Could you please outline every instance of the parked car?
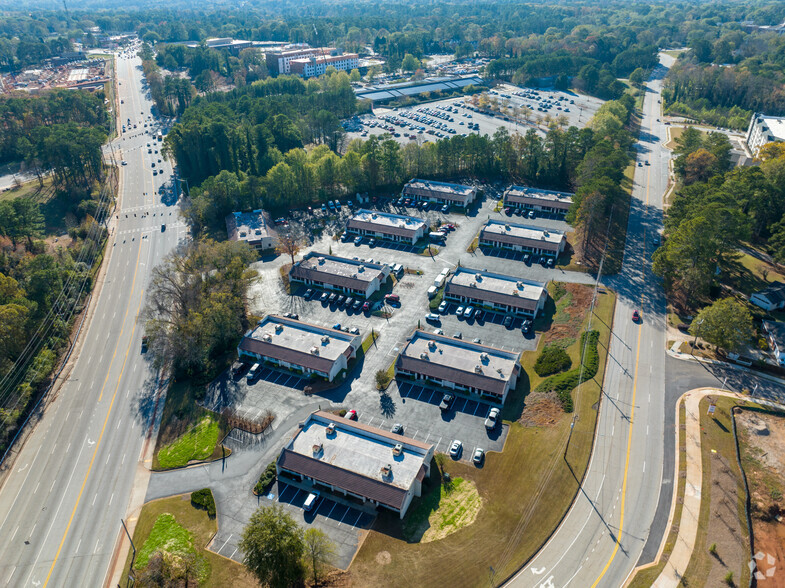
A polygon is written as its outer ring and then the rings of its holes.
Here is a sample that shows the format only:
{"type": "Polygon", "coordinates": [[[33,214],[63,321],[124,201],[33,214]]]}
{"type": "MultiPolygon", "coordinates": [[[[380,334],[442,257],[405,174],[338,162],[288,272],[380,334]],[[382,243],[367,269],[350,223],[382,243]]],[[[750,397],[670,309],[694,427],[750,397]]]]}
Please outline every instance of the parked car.
{"type": "Polygon", "coordinates": [[[484,311],[481,309],[476,309],[474,313],[474,319],[478,321],[483,319],[484,315],[484,311]]]}
{"type": "Polygon", "coordinates": [[[459,458],[462,452],[462,442],[459,440],[454,440],[451,444],[449,450],[449,454],[452,458],[457,459],[459,458]]]}
{"type": "Polygon", "coordinates": [[[320,491],[314,491],[307,496],[303,505],[303,509],[308,512],[314,510],[318,503],[320,499],[320,491]]]}
{"type": "Polygon", "coordinates": [[[463,306],[459,306],[456,310],[456,316],[460,317],[459,318],[463,316],[464,311],[464,307],[463,306]]]}
{"type": "Polygon", "coordinates": [[[349,333],[355,335],[359,335],[360,333],[360,331],[358,327],[353,327],[349,329],[349,333]]]}
{"type": "Polygon", "coordinates": [[[513,317],[508,315],[509,316],[506,316],[503,322],[503,326],[507,328],[511,327],[513,321],[513,317]]]}
{"type": "Polygon", "coordinates": [[[247,384],[252,384],[256,379],[261,371],[261,367],[259,363],[254,363],[248,372],[246,378],[247,384]]]}
{"type": "Polygon", "coordinates": [[[353,311],[358,311],[362,308],[363,304],[363,300],[358,299],[356,300],[355,300],[352,306],[353,311]]]}
{"type": "Polygon", "coordinates": [[[371,247],[375,247],[376,245],[376,239],[374,238],[370,238],[369,241],[369,246],[371,247]]]}
{"type": "Polygon", "coordinates": [[[369,302],[367,301],[363,303],[362,308],[363,311],[366,312],[370,311],[370,309],[371,307],[369,302]]]}
{"type": "Polygon", "coordinates": [[[355,409],[351,409],[346,413],[346,417],[347,419],[357,421],[358,419],[358,414],[356,410],[355,409]]]}
{"type": "Polygon", "coordinates": [[[480,465],[483,463],[485,454],[483,449],[478,447],[475,450],[472,456],[472,462],[476,465],[480,465]]]}
{"type": "Polygon", "coordinates": [[[441,212],[447,214],[445,213],[449,213],[450,209],[450,206],[446,204],[441,207],[441,212]]]}
{"type": "Polygon", "coordinates": [[[310,288],[309,288],[305,291],[304,296],[305,300],[309,300],[313,297],[314,293],[314,290],[310,288]]]}
{"type": "Polygon", "coordinates": [[[345,295],[339,295],[336,301],[337,305],[341,308],[344,304],[345,306],[346,297],[345,295]]]}
{"type": "Polygon", "coordinates": [[[335,330],[339,330],[339,332],[342,328],[342,327],[341,323],[336,323],[331,327],[335,330]]]}
{"type": "Polygon", "coordinates": [[[494,407],[490,409],[489,413],[485,421],[485,428],[490,431],[495,429],[498,424],[499,417],[500,413],[499,409],[494,407]]]}
{"type": "Polygon", "coordinates": [[[447,301],[443,300],[439,305],[438,308],[438,312],[442,314],[446,314],[449,304],[447,301]]]}
{"type": "Polygon", "coordinates": [[[354,299],[350,297],[347,296],[347,297],[345,301],[344,307],[348,309],[352,307],[354,303],[354,299]]]}
{"type": "Polygon", "coordinates": [[[363,238],[361,236],[357,236],[354,240],[354,244],[358,246],[362,243],[363,238]]]}
{"type": "Polygon", "coordinates": [[[532,321],[529,319],[525,319],[522,324],[521,331],[522,329],[522,333],[527,334],[532,331],[531,330],[532,326],[532,321]]]}
{"type": "Polygon", "coordinates": [[[425,320],[428,322],[436,322],[436,323],[440,322],[441,318],[438,314],[433,313],[429,313],[425,315],[425,320]]]}
{"type": "Polygon", "coordinates": [[[441,411],[445,411],[450,410],[454,402],[455,398],[452,394],[445,394],[441,402],[440,403],[439,407],[441,411]]]}
{"type": "Polygon", "coordinates": [[[320,297],[320,301],[323,303],[327,302],[329,298],[330,294],[326,292],[323,292],[320,297]]]}
{"type": "Polygon", "coordinates": [[[386,302],[394,304],[398,304],[400,303],[400,299],[398,295],[396,294],[386,294],[384,298],[386,302]]]}
{"type": "Polygon", "coordinates": [[[392,427],[391,432],[395,434],[402,435],[404,434],[404,426],[399,423],[397,423],[392,427]]]}
{"type": "Polygon", "coordinates": [[[464,318],[468,319],[472,317],[474,313],[474,308],[470,305],[465,308],[464,313],[464,318]]]}
{"type": "Polygon", "coordinates": [[[454,333],[453,338],[460,339],[462,339],[462,333],[459,331],[458,331],[454,333]]]}
{"type": "Polygon", "coordinates": [[[440,328],[437,328],[433,330],[433,334],[442,335],[444,335],[444,331],[440,328]]]}
{"type": "Polygon", "coordinates": [[[338,295],[335,293],[331,293],[330,295],[329,293],[328,300],[329,304],[333,304],[336,300],[338,295]]]}
{"type": "Polygon", "coordinates": [[[295,320],[299,320],[299,316],[297,313],[287,312],[283,314],[283,317],[288,318],[295,320]]]}
{"type": "Polygon", "coordinates": [[[535,217],[535,212],[534,210],[530,210],[528,213],[528,218],[530,219],[534,219],[535,217]]]}

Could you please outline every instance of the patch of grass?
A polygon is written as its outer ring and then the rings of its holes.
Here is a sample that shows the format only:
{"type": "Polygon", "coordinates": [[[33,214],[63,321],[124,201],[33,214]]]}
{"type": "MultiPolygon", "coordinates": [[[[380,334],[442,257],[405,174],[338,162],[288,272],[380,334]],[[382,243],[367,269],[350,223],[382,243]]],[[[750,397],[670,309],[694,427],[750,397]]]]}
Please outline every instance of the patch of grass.
{"type": "Polygon", "coordinates": [[[158,453],[158,461],[161,468],[168,469],[186,466],[190,461],[208,459],[213,453],[218,440],[220,427],[217,418],[207,415],[190,430],[171,443],[161,448],[158,453]]]}
{"type": "MultiPolygon", "coordinates": [[[[566,413],[551,427],[525,427],[516,422],[511,423],[503,453],[488,453],[484,467],[478,468],[466,463],[443,459],[444,469],[455,478],[474,481],[484,505],[474,523],[438,541],[412,544],[404,536],[402,523],[394,513],[381,513],[358,553],[350,569],[353,581],[357,586],[478,586],[488,584],[488,565],[494,566],[497,582],[507,577],[540,548],[569,507],[588,462],[593,441],[596,413],[610,335],[615,297],[611,293],[599,295],[594,326],[602,329],[600,337],[600,369],[594,379],[584,382],[574,393],[575,410],[578,415],[564,459],[566,441],[572,419],[566,413]],[[390,564],[380,566],[376,556],[383,551],[390,553],[390,564]]],[[[540,380],[532,371],[521,376],[503,411],[504,416],[517,419],[530,388],[529,375],[540,380]]],[[[440,482],[432,467],[432,474],[424,489],[440,482]]],[[[537,352],[526,352],[522,363],[533,362],[537,352]]]]}
{"type": "Polygon", "coordinates": [[[177,381],[170,385],[163,410],[152,467],[153,471],[186,465],[189,459],[215,460],[230,454],[230,450],[222,446],[219,442],[228,432],[228,424],[224,418],[198,405],[196,400],[204,394],[204,388],[187,381],[177,381]],[[212,446],[208,454],[206,447],[211,439],[212,446]],[[197,455],[202,456],[207,453],[206,457],[188,457],[197,455]],[[161,452],[165,454],[161,463],[161,452]],[[162,465],[176,463],[180,465],[162,465]]]}
{"type": "Polygon", "coordinates": [[[534,369],[537,374],[544,377],[553,374],[567,370],[571,367],[572,362],[569,356],[565,351],[563,347],[552,345],[546,345],[543,349],[540,355],[535,362],[534,369]]]}
{"type": "MultiPolygon", "coordinates": [[[[167,535],[161,531],[173,530],[176,525],[190,535],[191,548],[197,557],[203,558],[206,563],[207,575],[202,584],[205,588],[254,588],[259,585],[244,566],[207,550],[206,547],[217,531],[217,521],[209,517],[206,511],[194,507],[191,503],[189,493],[151,502],[143,506],[133,533],[134,543],[140,551],[137,555],[138,563],[142,547],[146,545],[159,518],[163,515],[173,517],[174,523],[168,517],[163,519],[156,534],[156,544],[167,535]]],[[[131,562],[132,553],[129,547],[122,577],[127,579],[131,562]]],[[[175,537],[176,545],[183,545],[183,532],[178,530],[175,537]]],[[[150,554],[154,551],[152,542],[148,549],[150,554]]],[[[135,564],[135,571],[140,568],[135,564]]]]}
{"type": "Polygon", "coordinates": [[[481,507],[482,501],[473,482],[459,477],[451,479],[449,484],[445,483],[435,485],[425,497],[415,505],[414,509],[406,518],[403,525],[403,533],[408,541],[426,543],[441,539],[474,522],[481,507]]]}
{"type": "Polygon", "coordinates": [[[723,272],[722,281],[736,290],[748,296],[753,293],[767,287],[773,281],[785,281],[785,276],[772,264],[745,253],[740,253],[736,260],[731,261],[723,272]]]}
{"type": "MultiPolygon", "coordinates": [[[[702,465],[702,494],[695,545],[690,562],[684,574],[685,585],[698,586],[706,585],[713,567],[721,564],[708,552],[710,520],[713,507],[710,500],[712,479],[712,452],[718,453],[729,466],[732,474],[737,479],[737,495],[735,499],[740,527],[742,531],[741,549],[746,553],[748,531],[744,511],[744,492],[737,464],[735,446],[732,432],[731,411],[738,403],[735,399],[721,396],[716,398],[716,408],[713,416],[707,415],[709,401],[705,397],[700,403],[700,424],[703,435],[701,439],[702,465]]],[[[747,585],[750,569],[744,564],[739,572],[739,585],[747,585]]]]}
{"type": "MultiPolygon", "coordinates": [[[[147,538],[140,548],[133,568],[138,571],[142,570],[148,565],[150,558],[155,552],[160,551],[174,558],[179,559],[197,555],[193,542],[192,534],[178,523],[173,515],[169,513],[163,513],[158,516],[147,538]]],[[[210,574],[209,565],[204,557],[196,557],[197,575],[200,582],[204,582],[210,574]]]]}

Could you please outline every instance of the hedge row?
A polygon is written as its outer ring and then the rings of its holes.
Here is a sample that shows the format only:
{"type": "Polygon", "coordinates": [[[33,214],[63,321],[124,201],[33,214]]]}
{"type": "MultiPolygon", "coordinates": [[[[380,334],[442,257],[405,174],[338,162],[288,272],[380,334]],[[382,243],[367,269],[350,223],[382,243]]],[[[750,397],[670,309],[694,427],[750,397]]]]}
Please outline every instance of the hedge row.
{"type": "Polygon", "coordinates": [[[262,473],[257,483],[254,488],[254,493],[257,495],[263,495],[269,487],[274,481],[276,477],[276,462],[272,461],[265,469],[262,473]]]}
{"type": "MultiPolygon", "coordinates": [[[[549,377],[537,386],[536,390],[542,392],[556,392],[564,411],[569,413],[575,409],[571,393],[578,386],[581,375],[581,369],[580,365],[574,369],[549,377]]],[[[583,349],[587,336],[589,337],[583,364],[583,373],[582,382],[595,377],[599,367],[599,353],[597,347],[599,336],[599,331],[593,330],[588,332],[584,332],[581,337],[581,349],[583,349]]]]}
{"type": "Polygon", "coordinates": [[[214,498],[210,489],[205,487],[204,489],[198,490],[191,493],[191,502],[194,507],[205,509],[211,518],[216,516],[216,508],[214,498]]]}

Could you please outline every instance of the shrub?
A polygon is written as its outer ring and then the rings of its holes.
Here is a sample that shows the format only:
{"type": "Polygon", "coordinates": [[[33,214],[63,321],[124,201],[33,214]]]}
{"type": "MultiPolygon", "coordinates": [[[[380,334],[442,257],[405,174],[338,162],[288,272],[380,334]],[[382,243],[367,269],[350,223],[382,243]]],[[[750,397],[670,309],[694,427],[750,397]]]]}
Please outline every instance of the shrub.
{"type": "Polygon", "coordinates": [[[216,508],[213,494],[209,488],[203,488],[205,489],[198,490],[191,493],[191,502],[194,507],[203,509],[207,511],[209,517],[214,518],[216,515],[216,508]]]}
{"type": "Polygon", "coordinates": [[[725,576],[724,579],[725,583],[729,586],[735,586],[735,583],[733,578],[734,574],[733,571],[729,571],[725,576]]]}
{"type": "Polygon", "coordinates": [[[377,370],[375,377],[376,385],[377,389],[381,390],[386,388],[390,382],[391,378],[386,370],[377,370]]]}
{"type": "Polygon", "coordinates": [[[345,417],[347,413],[347,410],[345,409],[341,409],[338,414],[341,417],[345,417]]]}
{"type": "MultiPolygon", "coordinates": [[[[555,391],[565,412],[572,412],[574,408],[571,391],[580,384],[581,376],[581,365],[569,371],[551,376],[537,386],[536,391],[546,392],[555,391]]],[[[581,337],[581,348],[582,350],[587,336],[589,337],[585,355],[583,359],[583,367],[582,382],[595,377],[599,367],[599,354],[597,348],[599,337],[599,332],[594,330],[589,332],[584,332],[581,337]]]]}
{"type": "Polygon", "coordinates": [[[264,494],[276,478],[276,462],[272,461],[263,471],[257,483],[254,488],[254,493],[258,495],[264,494]]]}
{"type": "Polygon", "coordinates": [[[571,360],[568,354],[561,347],[546,345],[535,363],[534,368],[535,372],[541,377],[565,371],[571,367],[571,360]]]}

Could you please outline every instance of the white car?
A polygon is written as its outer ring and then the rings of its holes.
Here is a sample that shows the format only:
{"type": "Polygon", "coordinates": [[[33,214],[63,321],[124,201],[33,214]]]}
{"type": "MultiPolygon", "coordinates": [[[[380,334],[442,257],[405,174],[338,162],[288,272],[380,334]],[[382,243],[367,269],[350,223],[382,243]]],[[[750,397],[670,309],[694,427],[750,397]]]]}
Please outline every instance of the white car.
{"type": "Polygon", "coordinates": [[[500,413],[499,408],[491,408],[489,413],[485,421],[485,425],[486,429],[490,431],[496,428],[498,421],[500,413]]]}
{"type": "Polygon", "coordinates": [[[462,451],[462,442],[459,440],[454,440],[451,444],[449,450],[449,454],[452,458],[457,459],[461,455],[462,451]]]}
{"type": "Polygon", "coordinates": [[[303,505],[303,509],[306,511],[310,511],[314,509],[318,502],[320,497],[320,491],[314,491],[307,496],[303,505]]]}
{"type": "Polygon", "coordinates": [[[429,313],[425,315],[425,320],[429,322],[439,322],[441,318],[438,314],[433,313],[429,313]]]}

